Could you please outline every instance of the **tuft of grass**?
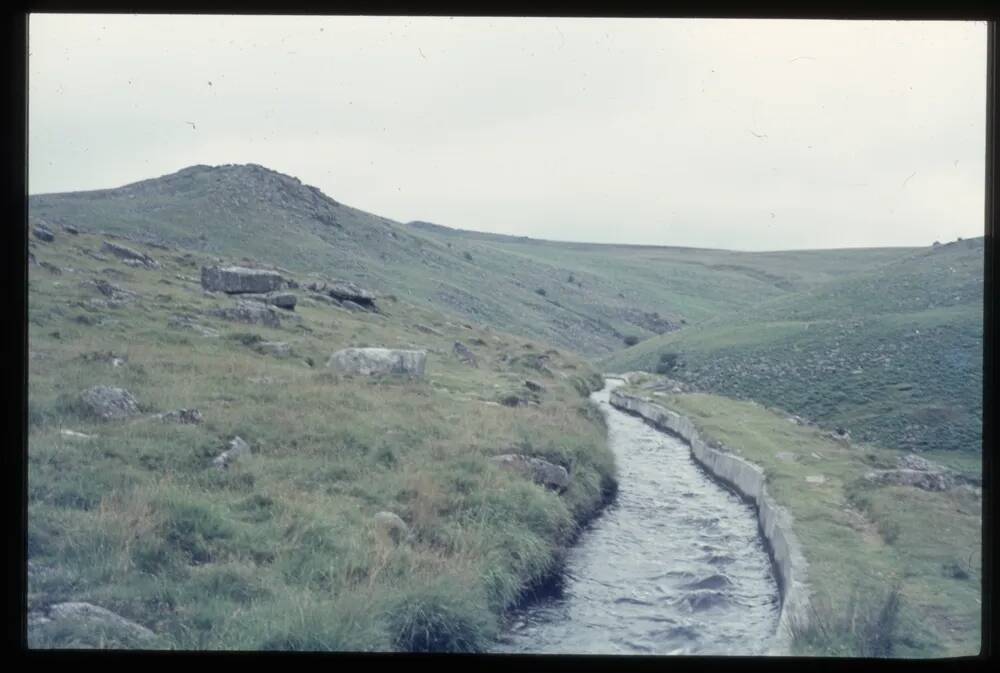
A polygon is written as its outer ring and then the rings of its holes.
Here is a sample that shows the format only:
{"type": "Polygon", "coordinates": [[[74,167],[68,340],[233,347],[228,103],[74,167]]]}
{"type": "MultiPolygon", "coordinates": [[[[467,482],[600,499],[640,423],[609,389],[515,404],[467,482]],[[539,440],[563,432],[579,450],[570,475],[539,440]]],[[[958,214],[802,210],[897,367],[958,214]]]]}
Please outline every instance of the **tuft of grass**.
{"type": "Polygon", "coordinates": [[[461,578],[444,576],[426,584],[417,584],[402,590],[388,602],[386,610],[389,633],[396,648],[407,652],[481,652],[488,648],[497,634],[498,624],[481,590],[461,578]]]}
{"type": "Polygon", "coordinates": [[[892,657],[897,651],[900,639],[902,594],[898,585],[882,592],[874,591],[870,588],[862,590],[855,585],[842,612],[838,612],[827,603],[811,603],[808,624],[796,623],[792,625],[793,651],[821,652],[829,656],[875,658],[892,657]]]}

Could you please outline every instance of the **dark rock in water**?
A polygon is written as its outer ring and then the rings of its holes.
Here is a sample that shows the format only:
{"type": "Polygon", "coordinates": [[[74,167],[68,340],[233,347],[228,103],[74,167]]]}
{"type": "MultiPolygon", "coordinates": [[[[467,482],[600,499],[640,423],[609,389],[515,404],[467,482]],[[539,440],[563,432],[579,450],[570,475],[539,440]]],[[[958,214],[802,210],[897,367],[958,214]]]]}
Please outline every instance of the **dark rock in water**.
{"type": "Polygon", "coordinates": [[[732,587],[734,583],[729,577],[719,574],[713,574],[698,580],[688,583],[682,586],[687,589],[708,589],[717,590],[726,589],[732,587]]]}
{"type": "Polygon", "coordinates": [[[403,375],[422,379],[425,373],[426,351],[420,350],[401,350],[381,348],[348,348],[333,353],[326,365],[344,374],[373,375],[379,374],[396,375],[403,375]]]}
{"type": "Polygon", "coordinates": [[[541,459],[520,454],[502,454],[488,459],[503,468],[517,472],[531,479],[538,484],[557,491],[563,491],[570,484],[570,476],[565,468],[541,459]]]}
{"type": "Polygon", "coordinates": [[[135,250],[131,248],[108,241],[104,241],[101,250],[113,254],[124,262],[132,266],[142,266],[153,269],[160,267],[159,263],[150,256],[135,250]]]}
{"type": "Polygon", "coordinates": [[[54,629],[64,630],[69,629],[77,633],[93,633],[94,642],[85,643],[86,647],[109,647],[108,642],[117,647],[126,646],[140,647],[144,645],[151,646],[156,640],[156,635],[147,628],[99,606],[83,602],[63,602],[29,612],[27,622],[29,634],[29,641],[34,640],[39,631],[54,629]]]}
{"type": "Polygon", "coordinates": [[[472,367],[478,367],[478,361],[476,356],[469,348],[459,341],[455,341],[453,347],[453,354],[464,363],[472,367]]]}
{"type": "Polygon", "coordinates": [[[36,258],[33,252],[29,251],[28,254],[28,263],[32,265],[37,265],[38,263],[36,258]]]}
{"type": "Polygon", "coordinates": [[[283,277],[275,271],[234,266],[228,267],[201,267],[201,284],[204,289],[213,292],[224,292],[230,294],[246,293],[265,294],[280,289],[283,283],[283,277]]]}
{"type": "Polygon", "coordinates": [[[45,242],[54,242],[55,237],[53,232],[41,225],[35,225],[32,230],[34,237],[45,242]]]}
{"type": "Polygon", "coordinates": [[[345,300],[340,300],[341,306],[349,310],[354,311],[366,311],[365,307],[351,300],[343,299],[345,300]]]}
{"type": "Polygon", "coordinates": [[[228,320],[250,324],[259,324],[276,328],[281,326],[280,318],[275,309],[268,305],[252,301],[239,301],[236,306],[215,309],[208,311],[210,315],[228,320]]]}
{"type": "Polygon", "coordinates": [[[165,422],[174,422],[184,424],[198,424],[202,423],[204,419],[202,413],[197,409],[188,409],[186,408],[159,414],[158,417],[165,422]]]}
{"type": "Polygon", "coordinates": [[[63,275],[63,270],[59,267],[47,261],[41,261],[40,266],[54,275],[63,275]]]}
{"type": "Polygon", "coordinates": [[[138,404],[134,396],[125,389],[106,386],[96,386],[89,389],[83,394],[81,399],[84,405],[95,415],[104,420],[113,420],[122,419],[139,414],[138,404]]]}
{"type": "Polygon", "coordinates": [[[67,224],[63,224],[63,229],[68,233],[72,235],[77,235],[81,232],[75,226],[67,224]]]}
{"type": "Polygon", "coordinates": [[[705,589],[707,590],[696,590],[683,596],[682,601],[688,605],[692,611],[700,612],[724,605],[729,602],[725,594],[719,591],[705,589]]]}

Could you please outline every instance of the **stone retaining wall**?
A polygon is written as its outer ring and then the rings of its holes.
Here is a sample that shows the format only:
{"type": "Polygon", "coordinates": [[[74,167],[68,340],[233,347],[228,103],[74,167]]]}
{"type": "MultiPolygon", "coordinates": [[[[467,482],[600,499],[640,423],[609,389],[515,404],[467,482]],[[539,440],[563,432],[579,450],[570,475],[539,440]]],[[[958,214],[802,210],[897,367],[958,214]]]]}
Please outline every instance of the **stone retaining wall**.
{"type": "Polygon", "coordinates": [[[686,417],[640,397],[614,390],[610,394],[610,403],[615,407],[642,417],[658,428],[676,435],[688,443],[697,462],[718,479],[730,485],[747,499],[755,504],[761,531],[770,551],[777,573],[782,602],[775,642],[771,649],[771,654],[788,654],[791,641],[791,622],[804,624],[809,615],[809,593],[807,581],[807,564],[793,530],[791,515],[768,494],[765,476],[761,468],[733,454],[710,447],[701,438],[692,421],[686,417]]]}

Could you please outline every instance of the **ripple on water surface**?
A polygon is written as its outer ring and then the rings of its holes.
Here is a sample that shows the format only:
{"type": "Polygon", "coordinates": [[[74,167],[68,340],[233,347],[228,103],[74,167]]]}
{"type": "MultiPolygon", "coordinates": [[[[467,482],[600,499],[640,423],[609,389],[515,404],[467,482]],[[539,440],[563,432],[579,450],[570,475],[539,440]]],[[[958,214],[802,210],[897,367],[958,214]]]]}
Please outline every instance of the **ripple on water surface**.
{"type": "Polygon", "coordinates": [[[759,536],[755,511],[734,493],[719,485],[695,464],[686,444],[608,405],[609,387],[593,395],[608,420],[609,439],[618,464],[619,490],[616,501],[584,531],[569,556],[560,592],[516,613],[496,652],[520,653],[605,654],[718,654],[749,655],[766,653],[777,624],[780,599],[767,552],[759,536]]]}

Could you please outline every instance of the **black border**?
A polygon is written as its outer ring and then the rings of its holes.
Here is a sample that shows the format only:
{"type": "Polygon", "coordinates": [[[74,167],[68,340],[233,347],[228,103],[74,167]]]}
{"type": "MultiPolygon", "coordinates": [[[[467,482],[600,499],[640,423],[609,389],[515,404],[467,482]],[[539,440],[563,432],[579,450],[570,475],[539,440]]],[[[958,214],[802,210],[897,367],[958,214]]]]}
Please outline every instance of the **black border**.
{"type": "Polygon", "coordinates": [[[356,0],[332,3],[297,0],[258,0],[194,2],[149,2],[142,5],[113,0],[84,3],[61,0],[35,0],[9,12],[4,44],[8,65],[6,108],[7,121],[3,147],[8,169],[4,183],[9,219],[6,273],[7,311],[3,311],[5,333],[14,337],[16,351],[4,359],[9,442],[3,454],[3,472],[7,480],[5,511],[14,522],[6,537],[8,590],[6,645],[28,663],[64,663],[100,659],[101,665],[160,657],[169,662],[201,660],[242,664],[256,661],[266,665],[286,657],[302,663],[419,666],[488,670],[754,670],[852,670],[871,667],[888,670],[982,670],[993,658],[996,625],[993,617],[995,500],[993,496],[996,401],[995,313],[998,157],[996,144],[998,81],[997,66],[998,10],[987,3],[951,2],[918,9],[905,2],[847,2],[790,7],[782,2],[676,2],[653,5],[626,0],[617,3],[588,1],[509,2],[500,3],[477,0],[475,5],[436,0],[406,3],[395,0],[356,0]],[[983,473],[983,650],[978,657],[930,660],[873,660],[787,657],[777,658],[731,657],[642,657],[499,655],[335,654],[231,652],[137,652],[29,651],[25,649],[27,470],[26,452],[27,272],[27,16],[28,12],[151,13],[512,16],[837,19],[852,20],[988,20],[987,67],[984,322],[983,473]]]}

